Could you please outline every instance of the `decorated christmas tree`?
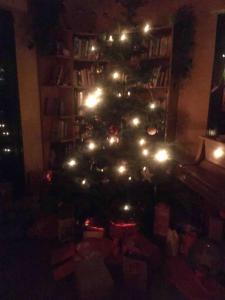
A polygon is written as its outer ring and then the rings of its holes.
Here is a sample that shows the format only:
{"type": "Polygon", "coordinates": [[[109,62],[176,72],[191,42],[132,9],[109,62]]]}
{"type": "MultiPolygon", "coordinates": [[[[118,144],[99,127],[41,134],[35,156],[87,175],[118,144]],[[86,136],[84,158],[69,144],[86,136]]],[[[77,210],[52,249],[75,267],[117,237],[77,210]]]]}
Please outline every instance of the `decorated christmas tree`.
{"type": "MultiPolygon", "coordinates": [[[[128,9],[126,20],[119,24],[115,31],[99,35],[96,41],[90,44],[90,50],[99,60],[96,70],[96,84],[88,90],[78,111],[77,124],[79,131],[79,136],[74,153],[70,154],[63,166],[63,172],[59,172],[60,175],[55,177],[55,195],[60,199],[71,200],[75,206],[75,212],[80,217],[91,215],[105,218],[130,219],[142,214],[151,196],[151,192],[158,182],[162,182],[167,175],[171,153],[165,139],[165,126],[166,122],[165,109],[165,104],[160,98],[155,98],[151,88],[155,86],[161,79],[161,85],[168,85],[168,75],[166,70],[153,66],[146,58],[149,53],[149,46],[153,39],[150,24],[144,24],[138,25],[133,22],[134,13],[128,9]]],[[[169,42],[162,49],[160,54],[166,56],[169,50],[169,42]]]]}

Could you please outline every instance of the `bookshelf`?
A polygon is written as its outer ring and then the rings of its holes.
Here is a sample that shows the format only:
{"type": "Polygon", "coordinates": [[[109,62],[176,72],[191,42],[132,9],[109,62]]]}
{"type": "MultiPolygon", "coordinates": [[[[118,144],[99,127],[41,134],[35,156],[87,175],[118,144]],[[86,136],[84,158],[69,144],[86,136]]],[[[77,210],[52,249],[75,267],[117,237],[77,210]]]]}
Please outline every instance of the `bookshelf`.
{"type": "Polygon", "coordinates": [[[73,32],[69,30],[60,30],[56,37],[56,44],[52,53],[45,55],[38,54],[39,79],[41,107],[42,138],[43,146],[43,150],[44,170],[53,169],[62,163],[63,157],[74,149],[75,142],[74,119],[75,121],[74,100],[73,71],[73,32]]]}
{"type": "Polygon", "coordinates": [[[149,91],[153,99],[159,103],[161,107],[165,109],[165,139],[168,141],[173,141],[175,137],[176,120],[177,100],[177,91],[176,84],[173,79],[173,69],[174,59],[173,55],[174,29],[173,27],[160,27],[154,28],[151,31],[150,37],[145,39],[143,43],[145,50],[141,55],[140,59],[142,64],[148,68],[149,72],[149,78],[148,82],[144,85],[149,91]]]}
{"type": "Polygon", "coordinates": [[[79,114],[79,109],[83,104],[85,96],[90,88],[94,86],[98,80],[102,78],[104,66],[108,62],[102,60],[98,46],[96,34],[88,33],[78,33],[74,34],[71,30],[65,30],[61,29],[56,35],[54,51],[45,55],[38,53],[38,63],[41,111],[42,134],[44,169],[46,170],[56,168],[61,165],[64,159],[75,147],[77,138],[79,137],[79,127],[76,123],[76,119],[79,114]]]}

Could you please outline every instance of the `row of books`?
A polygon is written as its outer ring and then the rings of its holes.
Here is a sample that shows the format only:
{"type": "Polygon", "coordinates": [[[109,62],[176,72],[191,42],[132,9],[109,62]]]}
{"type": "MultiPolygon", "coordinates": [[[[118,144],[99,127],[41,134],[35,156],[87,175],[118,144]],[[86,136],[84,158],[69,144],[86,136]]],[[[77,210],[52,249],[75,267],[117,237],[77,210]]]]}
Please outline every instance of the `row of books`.
{"type": "Polygon", "coordinates": [[[96,39],[82,39],[78,37],[74,37],[74,42],[73,40],[74,48],[74,58],[78,58],[76,59],[83,58],[97,60],[99,57],[99,52],[96,45],[96,39]]]}
{"type": "Polygon", "coordinates": [[[92,68],[78,70],[74,70],[73,77],[74,86],[89,87],[94,85],[95,83],[96,76],[95,72],[95,68],[94,67],[90,67],[92,68]]]}
{"type": "Polygon", "coordinates": [[[53,141],[57,141],[61,140],[66,139],[69,137],[69,122],[65,120],[60,120],[56,122],[55,121],[54,127],[52,131],[52,139],[53,141]]]}
{"type": "Polygon", "coordinates": [[[49,116],[64,116],[68,114],[69,113],[67,107],[66,108],[66,103],[65,99],[61,98],[54,97],[48,98],[50,97],[46,97],[44,100],[44,108],[43,106],[44,111],[44,115],[49,116]]]}
{"type": "Polygon", "coordinates": [[[143,54],[144,57],[142,58],[162,57],[167,57],[170,55],[171,49],[171,37],[169,36],[163,36],[159,38],[151,38],[146,46],[148,50],[147,49],[147,53],[143,54]]]}
{"type": "Polygon", "coordinates": [[[69,76],[70,72],[68,68],[66,68],[66,66],[62,64],[58,65],[56,65],[51,69],[50,73],[50,77],[48,81],[48,84],[55,85],[70,85],[70,80],[69,76]]]}
{"type": "Polygon", "coordinates": [[[152,69],[152,73],[151,77],[149,81],[145,86],[145,87],[149,88],[156,87],[167,87],[169,84],[169,68],[167,68],[159,66],[152,69]]]}

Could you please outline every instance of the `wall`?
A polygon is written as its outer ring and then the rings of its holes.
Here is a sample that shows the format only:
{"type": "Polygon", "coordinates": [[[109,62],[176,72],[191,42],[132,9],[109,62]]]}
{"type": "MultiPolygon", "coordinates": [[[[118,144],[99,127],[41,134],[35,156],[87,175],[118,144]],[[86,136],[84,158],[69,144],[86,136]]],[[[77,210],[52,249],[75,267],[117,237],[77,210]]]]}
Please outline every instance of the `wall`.
{"type": "Polygon", "coordinates": [[[25,0],[0,0],[0,7],[4,7],[4,8],[13,10],[26,11],[27,9],[27,1],[25,0]]]}
{"type": "Polygon", "coordinates": [[[20,107],[22,131],[24,161],[26,180],[30,173],[39,175],[42,170],[43,162],[42,153],[40,111],[39,88],[38,83],[37,62],[37,58],[35,49],[31,50],[27,49],[27,32],[26,21],[28,20],[26,12],[27,8],[25,0],[5,1],[0,0],[0,8],[10,10],[13,15],[14,19],[15,38],[16,46],[17,73],[19,93],[20,107]]]}
{"type": "MultiPolygon", "coordinates": [[[[198,136],[203,135],[206,131],[210,91],[214,54],[217,17],[217,12],[225,11],[225,4],[224,0],[206,0],[202,1],[196,0],[148,0],[146,5],[138,10],[138,21],[141,23],[148,20],[153,26],[169,23],[171,17],[179,7],[185,4],[192,4],[197,17],[196,36],[196,43],[194,51],[194,63],[190,79],[187,80],[179,95],[177,132],[177,141],[183,145],[185,150],[190,154],[196,153],[198,145],[198,136]]],[[[115,20],[119,15],[122,10],[120,6],[111,0],[103,1],[104,3],[98,11],[98,15],[97,26],[99,31],[108,30],[114,26],[115,20]]]]}

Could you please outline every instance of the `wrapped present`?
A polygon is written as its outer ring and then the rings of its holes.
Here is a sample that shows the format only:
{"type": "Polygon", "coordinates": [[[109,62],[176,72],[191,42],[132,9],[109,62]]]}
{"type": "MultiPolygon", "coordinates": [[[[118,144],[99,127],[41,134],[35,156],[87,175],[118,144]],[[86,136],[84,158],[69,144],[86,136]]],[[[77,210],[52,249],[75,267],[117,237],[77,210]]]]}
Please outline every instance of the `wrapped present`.
{"type": "Polygon", "coordinates": [[[104,238],[102,239],[89,238],[85,239],[77,245],[76,250],[80,258],[81,257],[83,259],[88,259],[92,257],[99,256],[104,258],[112,255],[113,244],[111,240],[104,238]]]}
{"type": "Polygon", "coordinates": [[[112,294],[113,286],[113,281],[111,276],[108,270],[105,265],[102,257],[92,256],[87,259],[83,259],[75,262],[75,282],[79,300],[88,300],[93,299],[97,300],[99,299],[103,300],[103,299],[107,300],[111,298],[112,294]]]}
{"type": "Polygon", "coordinates": [[[110,225],[110,234],[111,238],[116,239],[121,239],[126,237],[127,236],[133,235],[137,233],[138,229],[137,223],[133,222],[128,223],[124,222],[111,222],[110,225]]]}
{"type": "Polygon", "coordinates": [[[149,262],[147,263],[151,266],[151,270],[157,269],[160,266],[161,262],[161,253],[158,247],[149,240],[139,233],[138,233],[134,235],[126,238],[123,242],[122,249],[123,254],[128,255],[149,262]]]}
{"type": "Polygon", "coordinates": [[[148,265],[146,261],[134,256],[124,256],[123,259],[123,277],[125,286],[130,289],[135,287],[135,289],[147,289],[148,283],[148,265]]]}
{"type": "Polygon", "coordinates": [[[164,203],[160,202],[162,203],[158,203],[155,207],[154,218],[154,227],[153,232],[154,230],[154,235],[159,236],[166,238],[169,229],[170,221],[170,209],[168,205],[164,203]]]}
{"type": "Polygon", "coordinates": [[[74,239],[75,219],[73,218],[66,218],[64,219],[58,219],[58,237],[59,241],[63,242],[70,241],[74,239]]]}
{"type": "Polygon", "coordinates": [[[167,255],[172,256],[176,256],[178,254],[179,250],[179,237],[176,231],[177,230],[173,230],[169,229],[167,236],[166,245],[167,251],[167,255]]]}
{"type": "Polygon", "coordinates": [[[83,234],[83,238],[103,238],[104,236],[105,231],[103,227],[96,224],[92,218],[91,219],[87,219],[85,222],[85,230],[83,234]]]}

